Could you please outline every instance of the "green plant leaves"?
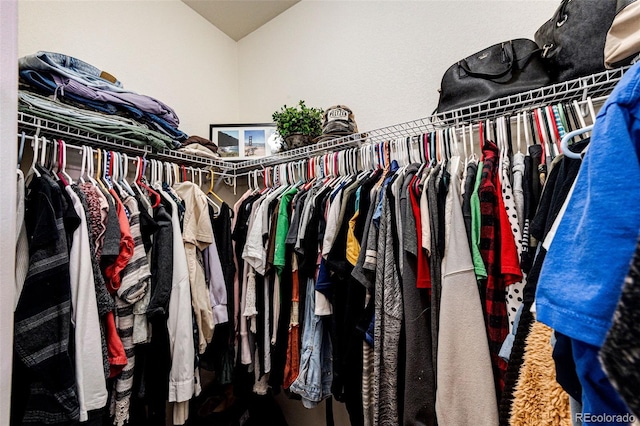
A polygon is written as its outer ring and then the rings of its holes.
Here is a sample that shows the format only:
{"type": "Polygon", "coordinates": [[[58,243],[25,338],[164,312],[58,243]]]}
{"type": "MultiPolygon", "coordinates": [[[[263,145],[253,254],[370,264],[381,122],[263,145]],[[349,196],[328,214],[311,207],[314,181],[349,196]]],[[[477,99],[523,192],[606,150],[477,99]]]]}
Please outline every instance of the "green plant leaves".
{"type": "Polygon", "coordinates": [[[273,113],[272,118],[276,125],[278,132],[283,139],[292,134],[299,133],[313,137],[319,136],[322,132],[322,116],[324,111],[319,108],[307,107],[304,101],[300,100],[297,107],[287,107],[285,104],[280,110],[273,113]]]}

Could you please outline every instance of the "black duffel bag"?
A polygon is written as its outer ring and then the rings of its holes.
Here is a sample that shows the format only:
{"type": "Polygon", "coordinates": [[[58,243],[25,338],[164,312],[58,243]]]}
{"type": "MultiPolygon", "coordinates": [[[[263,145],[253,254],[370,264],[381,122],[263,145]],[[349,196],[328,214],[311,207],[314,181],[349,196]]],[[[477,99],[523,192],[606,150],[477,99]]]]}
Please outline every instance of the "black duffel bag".
{"type": "Polygon", "coordinates": [[[451,66],[444,74],[441,85],[437,112],[443,112],[466,106],[507,96],[541,87],[550,83],[550,78],[541,59],[541,50],[534,41],[527,39],[516,39],[494,45],[462,60],[451,66]]]}
{"type": "Polygon", "coordinates": [[[543,50],[542,57],[554,82],[562,82],[586,75],[605,70],[604,51],[606,36],[616,14],[617,0],[562,0],[560,5],[552,17],[539,28],[535,34],[535,41],[543,50]]]}

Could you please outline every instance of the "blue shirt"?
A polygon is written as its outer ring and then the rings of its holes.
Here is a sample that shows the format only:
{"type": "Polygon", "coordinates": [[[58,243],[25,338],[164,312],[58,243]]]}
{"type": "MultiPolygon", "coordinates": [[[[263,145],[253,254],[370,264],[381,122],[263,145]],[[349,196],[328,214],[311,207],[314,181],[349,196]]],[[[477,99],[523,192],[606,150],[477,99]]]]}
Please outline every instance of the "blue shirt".
{"type": "Polygon", "coordinates": [[[600,347],[611,325],[613,316],[634,251],[640,224],[640,64],[636,64],[623,77],[598,114],[589,149],[585,156],[575,183],[575,188],[544,262],[538,284],[536,298],[537,319],[569,337],[600,347]]]}

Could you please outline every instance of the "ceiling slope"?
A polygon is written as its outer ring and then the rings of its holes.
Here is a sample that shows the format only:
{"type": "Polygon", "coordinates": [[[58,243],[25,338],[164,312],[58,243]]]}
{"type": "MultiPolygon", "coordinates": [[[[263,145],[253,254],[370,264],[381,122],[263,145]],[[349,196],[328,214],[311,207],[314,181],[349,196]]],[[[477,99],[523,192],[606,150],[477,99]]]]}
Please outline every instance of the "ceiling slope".
{"type": "Polygon", "coordinates": [[[237,41],[254,31],[292,6],[301,0],[181,0],[186,4],[234,40],[237,41]]]}

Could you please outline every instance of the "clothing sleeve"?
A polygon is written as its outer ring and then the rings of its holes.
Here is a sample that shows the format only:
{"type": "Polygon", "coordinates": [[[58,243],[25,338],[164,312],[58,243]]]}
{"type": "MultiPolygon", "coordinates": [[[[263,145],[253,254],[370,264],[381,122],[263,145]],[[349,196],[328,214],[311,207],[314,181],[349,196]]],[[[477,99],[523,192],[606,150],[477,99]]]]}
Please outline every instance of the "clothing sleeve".
{"type": "Polygon", "coordinates": [[[427,255],[431,254],[430,253],[431,247],[431,222],[429,212],[429,206],[427,193],[428,181],[427,179],[423,185],[423,190],[420,199],[421,228],[421,242],[422,248],[426,250],[427,255]]]}
{"type": "Polygon", "coordinates": [[[169,380],[169,402],[180,402],[189,400],[193,395],[195,382],[193,370],[195,355],[192,319],[191,296],[186,256],[182,242],[177,214],[177,208],[173,207],[172,212],[174,263],[171,293],[169,303],[169,315],[167,323],[172,361],[169,380]]]}
{"type": "Polygon", "coordinates": [[[102,365],[102,346],[93,272],[90,256],[88,232],[85,213],[77,195],[76,195],[69,186],[65,188],[73,201],[75,210],[83,223],[74,232],[73,242],[69,256],[70,282],[72,306],[72,321],[75,334],[75,361],[76,381],[80,411],[80,422],[88,420],[88,411],[104,407],[107,402],[107,389],[102,369],[94,367],[102,365]]]}
{"type": "Polygon", "coordinates": [[[331,203],[329,208],[329,212],[327,216],[326,228],[325,231],[322,246],[322,256],[326,259],[332,247],[338,232],[338,228],[339,226],[338,221],[341,205],[341,199],[342,191],[339,191],[331,203]]]}
{"type": "Polygon", "coordinates": [[[262,241],[262,216],[264,212],[266,202],[264,202],[256,208],[255,214],[249,229],[247,238],[242,255],[243,259],[259,273],[264,276],[266,265],[266,253],[262,241]]]}
{"type": "Polygon", "coordinates": [[[228,322],[227,299],[227,291],[218,251],[215,242],[215,236],[214,240],[207,250],[206,257],[208,260],[210,279],[209,284],[209,290],[210,302],[212,307],[214,319],[214,324],[220,324],[228,322]]]}
{"type": "Polygon", "coordinates": [[[198,249],[202,251],[214,242],[213,227],[212,228],[211,218],[209,214],[208,203],[206,196],[203,192],[198,189],[195,189],[196,193],[197,207],[195,210],[196,218],[196,227],[197,231],[196,235],[197,245],[198,249]]]}

